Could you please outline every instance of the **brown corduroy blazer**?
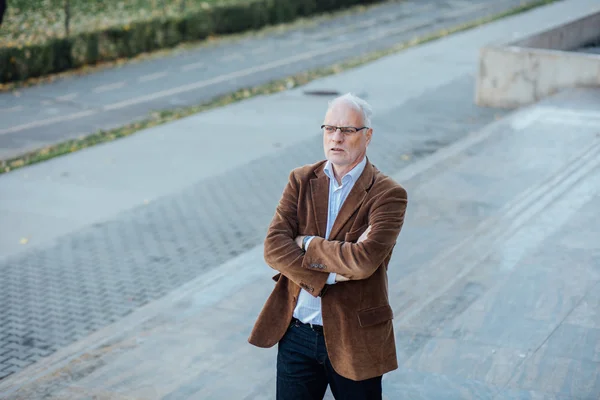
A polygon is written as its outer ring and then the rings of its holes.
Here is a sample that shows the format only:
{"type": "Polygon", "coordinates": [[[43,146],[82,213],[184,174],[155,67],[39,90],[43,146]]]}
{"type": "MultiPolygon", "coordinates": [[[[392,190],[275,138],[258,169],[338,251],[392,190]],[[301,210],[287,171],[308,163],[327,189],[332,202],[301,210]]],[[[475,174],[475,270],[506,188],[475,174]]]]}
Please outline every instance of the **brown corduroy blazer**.
{"type": "Polygon", "coordinates": [[[407,193],[403,187],[379,171],[368,160],[365,168],[344,203],[333,226],[329,240],[325,240],[328,209],[329,179],[324,172],[325,161],[298,168],[292,171],[269,228],[264,244],[265,262],[279,273],[273,277],[276,284],[258,317],[248,341],[259,347],[272,347],[282,338],[289,326],[301,287],[314,296],[321,296],[324,335],[330,360],[337,373],[352,380],[362,380],[381,375],[398,367],[392,322],[393,314],[388,298],[387,267],[403,224],[407,202],[407,193]],[[315,235],[305,254],[293,239],[299,235],[315,235]],[[350,281],[325,285],[330,271],[349,277],[350,281]],[[366,241],[356,244],[357,240],[370,224],[371,230],[366,241]]]}

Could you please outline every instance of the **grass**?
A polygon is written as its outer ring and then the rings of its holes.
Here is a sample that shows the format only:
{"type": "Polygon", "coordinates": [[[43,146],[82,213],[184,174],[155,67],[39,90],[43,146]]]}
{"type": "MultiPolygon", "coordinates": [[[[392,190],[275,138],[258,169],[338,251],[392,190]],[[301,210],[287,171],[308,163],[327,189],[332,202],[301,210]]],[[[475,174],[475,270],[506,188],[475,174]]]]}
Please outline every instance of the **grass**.
{"type": "MultiPolygon", "coordinates": [[[[96,31],[112,27],[122,27],[137,21],[141,21],[164,16],[170,17],[183,15],[192,11],[209,8],[219,0],[206,0],[202,1],[188,0],[68,0],[70,17],[69,29],[71,34],[96,31]]],[[[52,38],[64,38],[66,34],[65,23],[65,0],[8,0],[8,6],[0,32],[0,47],[16,47],[42,43],[52,38]]],[[[239,2],[245,0],[229,0],[239,2]]]]}
{"type": "Polygon", "coordinates": [[[449,29],[445,29],[423,37],[418,37],[385,50],[375,52],[324,68],[317,69],[254,87],[242,89],[232,93],[195,106],[153,113],[147,119],[115,129],[106,131],[100,131],[94,134],[77,139],[70,140],[35,151],[16,158],[0,162],[0,174],[9,172],[9,171],[93,146],[131,135],[141,130],[162,124],[188,116],[233,103],[259,95],[269,95],[307,84],[314,80],[341,72],[368,63],[411,47],[439,39],[451,34],[471,29],[493,21],[530,10],[556,1],[558,0],[537,0],[532,2],[495,15],[480,19],[449,29]]]}

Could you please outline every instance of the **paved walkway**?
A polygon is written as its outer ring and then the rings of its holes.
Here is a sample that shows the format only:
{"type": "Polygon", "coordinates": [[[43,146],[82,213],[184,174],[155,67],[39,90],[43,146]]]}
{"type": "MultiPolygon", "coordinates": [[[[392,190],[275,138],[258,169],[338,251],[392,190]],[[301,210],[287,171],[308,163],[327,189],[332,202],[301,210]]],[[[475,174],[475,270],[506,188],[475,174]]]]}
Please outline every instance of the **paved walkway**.
{"type": "MultiPolygon", "coordinates": [[[[600,394],[600,255],[597,244],[600,228],[600,91],[574,91],[510,116],[392,175],[406,186],[412,200],[406,223],[390,267],[390,296],[394,311],[400,369],[385,376],[384,389],[387,399],[597,399],[600,394]]],[[[272,287],[272,271],[264,264],[260,245],[220,266],[125,319],[60,352],[0,384],[0,391],[5,399],[88,399],[272,399],[274,390],[275,348],[264,350],[249,346],[246,341],[254,319],[272,287]]]]}
{"type": "Polygon", "coordinates": [[[0,93],[0,161],[73,138],[118,127],[148,117],[152,112],[200,104],[218,96],[324,66],[370,52],[389,48],[401,42],[457,26],[487,16],[503,12],[522,4],[522,0],[441,0],[422,2],[415,0],[388,1],[369,7],[362,11],[347,12],[334,16],[311,18],[309,22],[299,22],[284,30],[268,29],[257,35],[249,35],[239,40],[220,40],[194,48],[176,50],[170,56],[132,62],[117,68],[103,70],[93,74],[67,76],[49,84],[21,90],[14,93],[0,93]]]}
{"type": "MultiPolygon", "coordinates": [[[[272,285],[259,246],[290,167],[322,157],[317,131],[327,99],[307,97],[296,91],[258,98],[166,125],[135,136],[0,176],[0,217],[12,230],[2,230],[3,257],[0,261],[0,302],[6,304],[0,329],[2,371],[15,372],[62,347],[71,345],[0,383],[0,398],[85,398],[85,394],[108,398],[186,398],[197,392],[201,398],[271,398],[274,350],[257,350],[246,344],[247,332],[272,285]],[[27,245],[15,246],[26,231],[30,240],[27,245]]],[[[590,10],[596,2],[575,0],[559,3],[411,50],[344,74],[315,82],[309,88],[333,87],[365,95],[376,108],[376,139],[369,151],[374,163],[408,187],[412,206],[391,270],[390,292],[395,313],[402,368],[385,378],[385,391],[391,400],[406,392],[410,398],[595,398],[600,393],[598,300],[599,256],[592,239],[598,235],[598,94],[577,91],[511,116],[465,138],[466,131],[476,131],[494,118],[495,111],[471,107],[477,49],[509,32],[526,33],[590,10]],[[427,157],[435,150],[462,137],[455,145],[427,157]],[[408,72],[399,81],[397,71],[408,72]]]]}

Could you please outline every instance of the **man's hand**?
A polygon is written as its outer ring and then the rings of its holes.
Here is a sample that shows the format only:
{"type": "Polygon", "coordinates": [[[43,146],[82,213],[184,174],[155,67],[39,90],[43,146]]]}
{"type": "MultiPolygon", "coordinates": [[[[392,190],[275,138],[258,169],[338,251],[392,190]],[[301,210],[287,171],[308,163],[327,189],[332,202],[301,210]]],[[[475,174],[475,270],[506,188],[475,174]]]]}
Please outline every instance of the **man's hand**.
{"type": "MultiPolygon", "coordinates": [[[[361,235],[358,239],[357,242],[358,243],[365,241],[368,237],[368,235],[371,229],[371,228],[370,224],[368,227],[361,235]]],[[[351,280],[339,274],[336,274],[336,278],[335,281],[338,282],[345,282],[351,280]]],[[[302,243],[305,236],[305,235],[301,236],[297,236],[295,239],[296,244],[301,248],[302,248],[302,243]]]]}
{"type": "MultiPolygon", "coordinates": [[[[368,237],[369,231],[370,233],[371,226],[369,225],[367,229],[361,235],[357,241],[357,243],[359,243],[366,240],[368,237]]],[[[351,280],[348,278],[343,276],[338,273],[336,276],[336,282],[345,282],[351,280]]]]}
{"type": "Polygon", "coordinates": [[[367,229],[363,232],[359,238],[358,237],[357,243],[359,243],[366,240],[371,229],[371,228],[370,224],[367,229]]]}

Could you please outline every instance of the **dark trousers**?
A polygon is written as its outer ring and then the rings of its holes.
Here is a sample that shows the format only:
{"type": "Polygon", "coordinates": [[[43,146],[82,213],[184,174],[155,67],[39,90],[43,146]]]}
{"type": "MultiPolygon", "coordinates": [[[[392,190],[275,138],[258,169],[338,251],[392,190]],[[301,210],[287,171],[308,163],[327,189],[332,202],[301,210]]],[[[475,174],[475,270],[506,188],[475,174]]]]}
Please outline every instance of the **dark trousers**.
{"type": "Polygon", "coordinates": [[[328,357],[323,334],[307,325],[292,321],[288,330],[278,345],[277,370],[277,400],[322,400],[329,384],[336,400],[380,400],[382,396],[381,376],[362,381],[354,381],[343,377],[335,372],[328,357]]]}

